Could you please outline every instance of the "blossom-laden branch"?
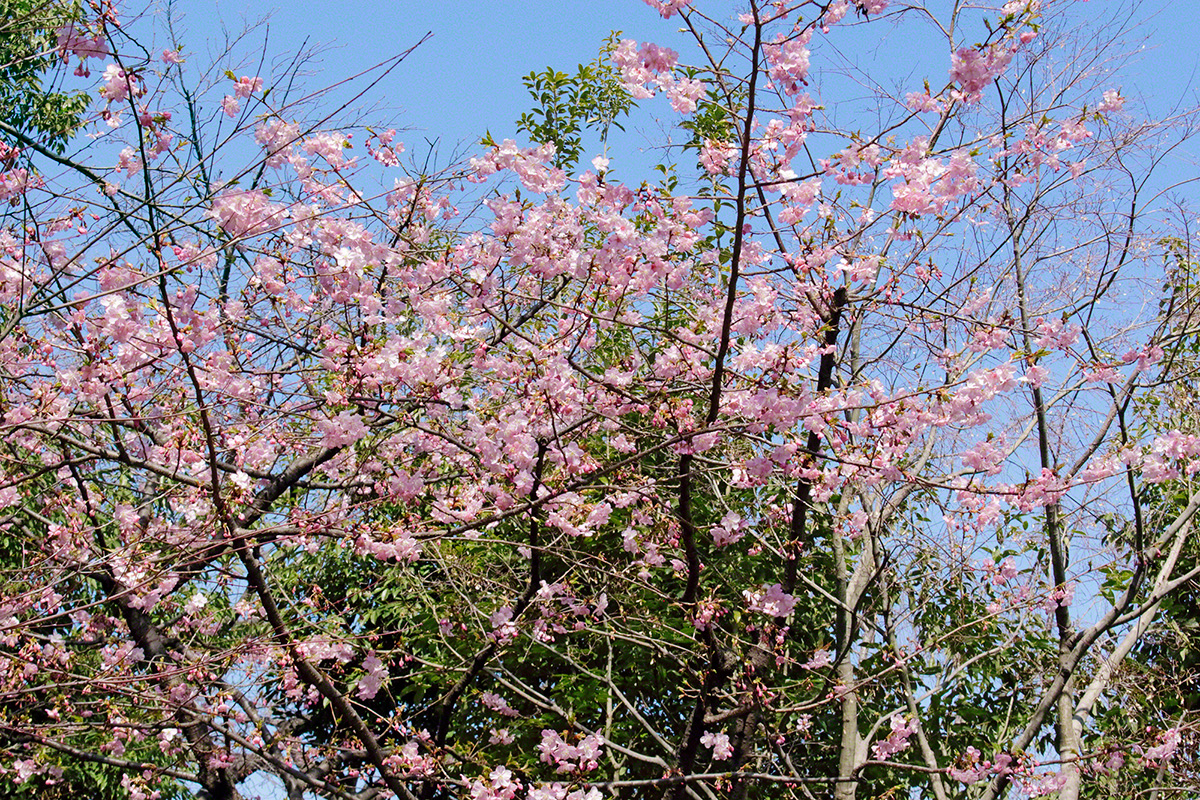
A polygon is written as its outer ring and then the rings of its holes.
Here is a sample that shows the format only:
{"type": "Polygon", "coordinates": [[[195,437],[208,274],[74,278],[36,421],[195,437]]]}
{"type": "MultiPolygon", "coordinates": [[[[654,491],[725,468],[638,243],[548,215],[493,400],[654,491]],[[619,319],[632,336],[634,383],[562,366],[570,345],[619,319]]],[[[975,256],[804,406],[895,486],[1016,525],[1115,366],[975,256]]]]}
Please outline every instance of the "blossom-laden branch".
{"type": "Polygon", "coordinates": [[[1198,723],[1186,688],[1141,678],[1165,669],[1159,642],[1188,633],[1200,441],[1192,417],[1198,306],[1188,211],[1166,205],[1153,167],[1188,138],[1180,119],[1145,124],[1091,63],[1058,60],[1079,12],[1049,0],[919,9],[873,0],[750,4],[740,15],[702,2],[650,2],[690,34],[678,52],[661,44],[609,39],[605,66],[580,68],[578,97],[536,96],[539,119],[568,102],[573,148],[598,123],[607,150],[584,169],[544,142],[491,141],[466,162],[432,175],[386,125],[367,126],[298,89],[299,65],[277,73],[232,62],[214,70],[178,45],[153,59],[135,42],[154,24],[97,4],[92,18],[31,19],[93,97],[89,146],[60,151],[17,122],[0,122],[0,417],[0,707],[0,769],[33,791],[111,787],[111,797],[238,796],[246,779],[276,780],[290,796],[583,800],[646,790],[675,797],[835,797],[1004,791],[1135,794],[1181,780],[1198,723]],[[663,96],[673,134],[657,182],[620,183],[611,112],[663,96]],[[845,60],[899,42],[917,82],[893,92],[886,59],[845,60]]]}

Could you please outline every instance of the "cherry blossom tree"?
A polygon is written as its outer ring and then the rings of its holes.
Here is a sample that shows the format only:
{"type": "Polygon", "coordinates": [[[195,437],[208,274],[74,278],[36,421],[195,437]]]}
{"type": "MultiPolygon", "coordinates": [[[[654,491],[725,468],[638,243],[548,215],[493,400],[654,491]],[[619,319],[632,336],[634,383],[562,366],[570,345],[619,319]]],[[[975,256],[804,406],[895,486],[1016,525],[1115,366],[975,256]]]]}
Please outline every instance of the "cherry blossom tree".
{"type": "Polygon", "coordinates": [[[1114,34],[1067,3],[749,2],[745,7],[658,0],[648,4],[685,31],[677,44],[610,40],[610,60],[562,80],[520,124],[531,133],[564,118],[568,158],[546,142],[487,141],[469,161],[434,174],[408,158],[397,132],[350,117],[297,88],[295,66],[270,75],[234,62],[207,65],[170,31],[151,31],[106,3],[56,33],[61,66],[93,92],[89,134],[61,151],[33,132],[2,121],[0,379],[2,540],[0,767],[16,795],[47,796],[96,785],[117,797],[570,798],[1107,796],[1118,788],[1164,794],[1194,780],[1182,755],[1196,743],[1196,715],[1131,676],[1194,593],[1200,440],[1180,392],[1195,358],[1195,287],[1187,194],[1162,169],[1188,141],[1191,119],[1142,120],[1109,59],[1114,34]],[[590,124],[604,128],[635,103],[673,125],[658,180],[624,183],[615,146],[579,166],[590,124]],[[895,47],[921,71],[886,74],[895,47]]]}

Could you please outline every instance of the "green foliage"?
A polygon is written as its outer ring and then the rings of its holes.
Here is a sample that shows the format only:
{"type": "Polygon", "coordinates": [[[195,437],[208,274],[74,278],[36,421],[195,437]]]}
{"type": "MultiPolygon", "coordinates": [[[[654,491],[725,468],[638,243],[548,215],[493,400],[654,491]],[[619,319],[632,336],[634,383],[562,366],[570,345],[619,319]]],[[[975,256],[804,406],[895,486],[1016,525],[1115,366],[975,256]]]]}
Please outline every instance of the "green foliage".
{"type": "Polygon", "coordinates": [[[573,76],[549,67],[543,72],[532,72],[522,80],[537,105],[518,119],[517,127],[537,143],[553,143],[556,147],[554,166],[568,170],[576,165],[583,151],[582,133],[585,129],[597,132],[603,145],[612,126],[623,129],[617,119],[628,114],[636,103],[622,85],[618,71],[610,64],[609,56],[616,49],[619,32],[613,32],[604,42],[596,59],[588,65],[580,65],[573,76]]]}
{"type": "Polygon", "coordinates": [[[56,29],[80,17],[78,4],[37,0],[0,0],[0,119],[23,134],[40,141],[55,151],[62,152],[71,134],[80,126],[89,101],[84,92],[63,92],[45,84],[47,75],[58,63],[56,29]]]}
{"type": "MultiPolygon", "coordinates": [[[[736,133],[733,119],[723,96],[716,86],[709,88],[704,99],[700,102],[694,115],[680,123],[680,127],[691,132],[693,136],[688,145],[698,149],[708,139],[727,140],[733,138],[736,133]]],[[[700,78],[699,72],[689,69],[686,78],[700,78]]],[[[742,102],[745,98],[738,94],[734,102],[742,102]]]]}

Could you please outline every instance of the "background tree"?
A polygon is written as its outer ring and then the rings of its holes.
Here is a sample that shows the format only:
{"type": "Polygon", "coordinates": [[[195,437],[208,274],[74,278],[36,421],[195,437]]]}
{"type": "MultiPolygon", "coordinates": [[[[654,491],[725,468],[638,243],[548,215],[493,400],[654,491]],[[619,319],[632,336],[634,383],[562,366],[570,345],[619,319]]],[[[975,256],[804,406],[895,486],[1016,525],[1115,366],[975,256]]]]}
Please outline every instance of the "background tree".
{"type": "MultiPolygon", "coordinates": [[[[78,90],[64,91],[56,86],[44,86],[45,78],[58,79],[54,68],[59,60],[57,37],[61,30],[66,36],[77,35],[74,24],[83,20],[81,11],[77,4],[42,0],[5,0],[0,5],[0,119],[20,133],[34,138],[60,153],[71,135],[82,123],[88,104],[87,94],[78,90]]],[[[97,57],[107,52],[107,44],[102,32],[88,37],[87,41],[97,57]]]]}

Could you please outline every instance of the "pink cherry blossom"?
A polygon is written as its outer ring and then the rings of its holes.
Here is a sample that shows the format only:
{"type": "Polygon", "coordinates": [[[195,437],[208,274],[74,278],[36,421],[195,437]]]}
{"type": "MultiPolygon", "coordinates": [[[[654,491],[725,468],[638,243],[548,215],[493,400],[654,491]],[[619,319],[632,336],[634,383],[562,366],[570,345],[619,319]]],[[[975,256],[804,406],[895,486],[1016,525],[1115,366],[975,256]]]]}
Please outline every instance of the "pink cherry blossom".
{"type": "Polygon", "coordinates": [[[763,590],[759,592],[744,591],[743,594],[749,609],[774,617],[781,618],[790,615],[796,603],[795,598],[783,591],[781,585],[777,583],[769,586],[763,586],[763,590]]]}
{"type": "Polygon", "coordinates": [[[506,700],[497,694],[492,692],[484,692],[480,694],[480,701],[488,708],[506,717],[519,717],[519,712],[512,708],[506,700]]]}
{"type": "Polygon", "coordinates": [[[877,759],[885,760],[898,753],[908,749],[911,745],[910,738],[916,730],[915,720],[910,720],[898,714],[891,717],[891,731],[885,739],[875,742],[872,746],[872,756],[877,759]]]}
{"type": "Polygon", "coordinates": [[[1181,730],[1176,726],[1168,729],[1159,736],[1159,744],[1146,750],[1141,757],[1142,764],[1150,768],[1157,768],[1173,757],[1182,740],[1181,730]]]}
{"type": "Polygon", "coordinates": [[[808,47],[811,37],[811,29],[797,36],[791,36],[778,43],[765,45],[764,50],[770,68],[769,75],[776,86],[789,95],[798,95],[802,90],[802,86],[806,84],[810,63],[810,55],[808,47]]]}
{"type": "Polygon", "coordinates": [[[1100,113],[1114,113],[1122,110],[1125,103],[1125,99],[1116,88],[1103,91],[1103,99],[1101,103],[1097,105],[1096,110],[1100,113]]]}
{"type": "Polygon", "coordinates": [[[1012,59],[1012,51],[1001,44],[993,44],[981,49],[971,48],[961,48],[952,55],[950,74],[951,80],[959,84],[969,102],[977,102],[983,89],[1002,73],[1012,59]]]}
{"type": "Polygon", "coordinates": [[[644,0],[644,2],[657,10],[664,19],[668,19],[687,7],[691,4],[691,0],[644,0]]]}
{"type": "Polygon", "coordinates": [[[261,77],[249,77],[243,76],[237,80],[235,87],[235,95],[240,98],[248,98],[253,94],[262,91],[263,83],[261,77]]]}
{"type": "Polygon", "coordinates": [[[364,676],[359,680],[356,690],[357,696],[363,699],[370,699],[374,698],[387,679],[388,672],[386,666],[372,651],[363,661],[364,676]]]}
{"type": "Polygon", "coordinates": [[[145,91],[135,75],[127,72],[115,64],[109,64],[106,68],[103,76],[104,84],[99,91],[101,97],[110,102],[118,102],[131,97],[140,97],[145,91]]]}
{"type": "Polygon", "coordinates": [[[210,215],[226,233],[233,237],[246,237],[263,233],[283,224],[286,214],[284,207],[270,201],[264,192],[253,190],[228,190],[220,194],[213,202],[210,215]]]}
{"type": "Polygon", "coordinates": [[[711,749],[713,759],[717,761],[727,760],[733,756],[733,747],[728,735],[722,732],[713,733],[707,732],[701,736],[701,744],[711,749]]]}

